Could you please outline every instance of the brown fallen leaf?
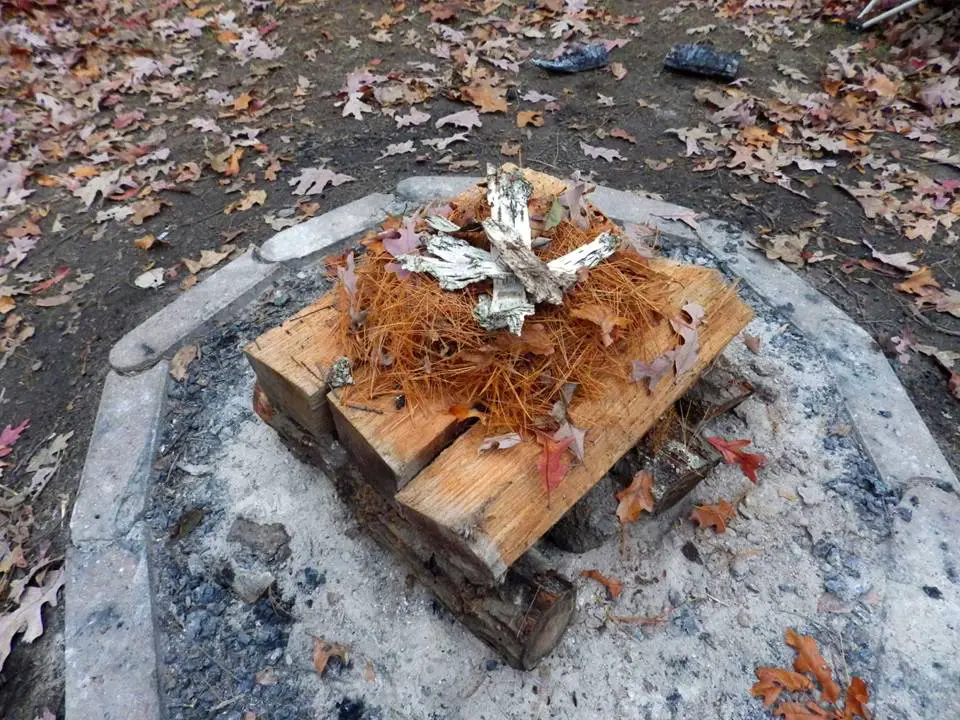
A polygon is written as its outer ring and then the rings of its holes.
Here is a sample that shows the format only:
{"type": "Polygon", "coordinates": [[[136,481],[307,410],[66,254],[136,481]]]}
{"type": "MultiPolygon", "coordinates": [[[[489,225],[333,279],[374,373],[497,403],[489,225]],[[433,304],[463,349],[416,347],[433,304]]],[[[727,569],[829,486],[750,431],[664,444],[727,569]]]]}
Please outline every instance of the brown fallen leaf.
{"type": "Polygon", "coordinates": [[[761,667],[754,670],[758,680],[751,689],[751,694],[755,697],[761,697],[765,707],[769,707],[775,703],[783,691],[798,692],[813,689],[813,684],[807,676],[800,673],[773,667],[761,667]]]}
{"type": "Polygon", "coordinates": [[[536,127],[541,127],[544,123],[544,117],[542,112],[536,111],[518,111],[516,118],[516,127],[521,128],[525,127],[528,125],[532,125],[536,127]]]}
{"type": "Polygon", "coordinates": [[[146,219],[155,215],[163,208],[164,204],[161,200],[154,198],[147,198],[134,203],[131,207],[133,214],[131,217],[131,223],[138,226],[143,224],[146,219]]]}
{"type": "Polygon", "coordinates": [[[836,715],[822,708],[815,703],[809,701],[805,703],[791,702],[781,703],[778,707],[774,709],[773,714],[786,720],[835,720],[836,715]]]}
{"type": "Polygon", "coordinates": [[[933,276],[933,274],[929,267],[923,267],[914,272],[902,282],[896,284],[895,287],[903,292],[920,296],[928,295],[940,288],[940,284],[933,276]]]}
{"type": "Polygon", "coordinates": [[[519,155],[522,149],[522,143],[510,141],[503,141],[500,146],[500,153],[505,156],[512,157],[520,156],[519,155]]]}
{"type": "Polygon", "coordinates": [[[497,88],[483,81],[475,81],[474,83],[461,89],[462,94],[473,104],[478,107],[480,113],[507,112],[508,108],[505,88],[497,88]]]}
{"type": "Polygon", "coordinates": [[[610,72],[617,80],[621,80],[626,76],[628,72],[626,68],[623,64],[618,62],[613,62],[609,67],[610,72]]]}
{"type": "Polygon", "coordinates": [[[726,528],[726,524],[735,514],[735,508],[731,503],[722,499],[719,503],[699,505],[695,507],[691,514],[690,519],[698,524],[702,528],[713,528],[717,534],[721,534],[725,532],[726,528]]]}
{"type": "Polygon", "coordinates": [[[244,194],[236,209],[240,211],[247,211],[255,205],[263,205],[266,200],[267,194],[265,190],[250,190],[244,194]]]}
{"type": "Polygon", "coordinates": [[[863,718],[863,720],[870,720],[871,714],[867,706],[869,699],[869,692],[865,680],[853,675],[846,691],[844,706],[844,720],[853,720],[857,717],[863,718]]]}
{"type": "Polygon", "coordinates": [[[616,599],[621,595],[623,587],[622,582],[614,578],[606,576],[595,569],[581,571],[580,575],[598,582],[604,586],[612,599],[616,599]]]}
{"type": "Polygon", "coordinates": [[[366,664],[362,674],[363,678],[366,682],[372,682],[376,680],[376,675],[372,661],[368,660],[366,664]]]}
{"type": "Polygon", "coordinates": [[[195,344],[189,344],[180,348],[174,355],[170,364],[170,375],[175,381],[180,382],[184,380],[187,376],[187,371],[188,367],[193,361],[199,357],[199,346],[195,344]]]}
{"type": "Polygon", "coordinates": [[[833,703],[839,700],[841,689],[833,679],[832,671],[820,653],[815,639],[811,636],[798,635],[792,628],[787,628],[785,636],[786,643],[796,651],[797,655],[794,661],[794,669],[801,673],[809,672],[816,678],[820,685],[822,698],[828,702],[833,703]]]}
{"type": "Polygon", "coordinates": [[[636,144],[637,142],[636,138],[631,134],[625,130],[618,127],[610,131],[609,136],[613,138],[620,139],[628,142],[632,144],[636,144]]]}
{"type": "Polygon", "coordinates": [[[211,268],[218,264],[230,255],[234,248],[228,244],[220,247],[220,251],[208,250],[202,250],[199,260],[195,260],[188,258],[181,258],[181,259],[189,273],[196,274],[205,269],[211,268]]]}
{"type": "Polygon", "coordinates": [[[61,569],[47,573],[41,586],[28,586],[20,599],[18,607],[8,614],[0,616],[0,670],[11,652],[11,644],[15,636],[22,632],[22,642],[31,643],[43,634],[42,608],[44,604],[57,605],[57,595],[65,580],[64,571],[61,569]]]}
{"type": "Polygon", "coordinates": [[[346,662],[347,658],[348,648],[342,644],[328,642],[316,636],[313,636],[313,663],[316,671],[319,675],[323,675],[331,658],[336,657],[342,662],[346,662]]]}
{"type": "Polygon", "coordinates": [[[154,247],[157,243],[157,238],[151,234],[147,234],[133,241],[133,245],[139,249],[146,251],[154,247]]]}
{"type": "Polygon", "coordinates": [[[16,303],[12,296],[8,295],[0,295],[0,314],[4,315],[10,312],[16,307],[16,303]]]}
{"type": "Polygon", "coordinates": [[[760,351],[761,343],[761,338],[745,332],[744,331],[743,336],[744,343],[753,354],[758,355],[760,351]]]}
{"type": "Polygon", "coordinates": [[[597,304],[588,304],[571,309],[571,316],[591,322],[598,326],[603,344],[607,348],[616,341],[616,329],[628,327],[629,321],[625,318],[617,316],[609,306],[597,304]]]}
{"type": "Polygon", "coordinates": [[[647,469],[637,472],[629,486],[616,494],[616,498],[619,502],[617,510],[617,517],[621,524],[637,521],[643,511],[652,513],[654,509],[654,500],[652,492],[653,476],[647,469]]]}

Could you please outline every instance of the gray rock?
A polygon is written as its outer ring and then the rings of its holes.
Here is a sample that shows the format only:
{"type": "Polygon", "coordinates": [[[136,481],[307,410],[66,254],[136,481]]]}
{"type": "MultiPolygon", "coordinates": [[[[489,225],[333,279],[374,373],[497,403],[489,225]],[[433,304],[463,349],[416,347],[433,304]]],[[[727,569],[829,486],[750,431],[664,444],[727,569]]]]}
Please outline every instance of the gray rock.
{"type": "Polygon", "coordinates": [[[227,540],[231,542],[236,542],[250,550],[259,558],[265,562],[281,562],[289,557],[290,553],[289,543],[290,537],[283,525],[279,523],[261,524],[242,517],[237,517],[228,533],[227,540]]]}
{"type": "Polygon", "coordinates": [[[247,570],[235,568],[231,588],[240,599],[249,604],[257,602],[264,594],[275,579],[271,573],[264,571],[247,570]]]}
{"type": "Polygon", "coordinates": [[[618,533],[618,522],[616,516],[617,503],[614,492],[613,482],[610,475],[606,475],[562,517],[547,534],[547,539],[561,549],[569,552],[582,553],[598,547],[618,533]]]}
{"type": "Polygon", "coordinates": [[[739,579],[746,577],[750,570],[748,561],[743,558],[735,558],[730,565],[730,573],[734,578],[739,579]]]}
{"type": "Polygon", "coordinates": [[[806,483],[797,487],[797,492],[805,505],[817,505],[825,501],[826,496],[822,489],[816,485],[806,483]]]}

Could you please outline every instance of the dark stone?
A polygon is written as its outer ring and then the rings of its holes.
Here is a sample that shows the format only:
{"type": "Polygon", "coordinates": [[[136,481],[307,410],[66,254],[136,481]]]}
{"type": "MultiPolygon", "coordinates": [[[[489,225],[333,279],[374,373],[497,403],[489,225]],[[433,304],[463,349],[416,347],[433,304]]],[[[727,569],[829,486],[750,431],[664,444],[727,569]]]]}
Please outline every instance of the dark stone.
{"type": "Polygon", "coordinates": [[[281,523],[260,524],[243,517],[237,517],[232,526],[227,537],[227,541],[236,542],[248,549],[265,562],[282,562],[290,556],[289,542],[291,538],[281,523]]]}
{"type": "Polygon", "coordinates": [[[489,672],[489,671],[493,671],[497,669],[499,665],[498,661],[494,659],[488,659],[485,663],[485,670],[489,672]]]}
{"type": "Polygon", "coordinates": [[[929,597],[933,599],[941,600],[943,599],[943,595],[942,591],[938,588],[934,586],[922,586],[923,592],[929,597]]]}
{"type": "Polygon", "coordinates": [[[698,549],[692,541],[688,541],[682,546],[681,551],[685,558],[690,561],[699,564],[703,564],[703,562],[698,549]]]}
{"type": "Polygon", "coordinates": [[[355,699],[344,697],[341,701],[337,703],[338,712],[337,716],[337,720],[363,720],[365,713],[365,706],[364,701],[360,698],[355,699]]]}

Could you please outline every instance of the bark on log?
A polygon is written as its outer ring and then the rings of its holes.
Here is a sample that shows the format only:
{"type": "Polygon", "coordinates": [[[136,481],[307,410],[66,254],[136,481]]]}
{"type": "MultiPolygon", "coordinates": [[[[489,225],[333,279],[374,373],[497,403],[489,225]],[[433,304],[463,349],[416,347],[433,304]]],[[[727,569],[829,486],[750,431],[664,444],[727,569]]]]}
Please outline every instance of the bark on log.
{"type": "Polygon", "coordinates": [[[254,409],[300,459],[320,469],[334,484],[341,498],[354,512],[361,526],[383,547],[393,552],[406,562],[415,575],[458,620],[503,657],[514,668],[530,670],[559,643],[576,608],[576,588],[570,581],[544,565],[533,551],[519,559],[508,571],[502,583],[493,587],[471,584],[436,543],[403,515],[397,504],[380,493],[365,479],[345,449],[330,436],[314,436],[271,405],[260,389],[255,387],[254,409]]]}

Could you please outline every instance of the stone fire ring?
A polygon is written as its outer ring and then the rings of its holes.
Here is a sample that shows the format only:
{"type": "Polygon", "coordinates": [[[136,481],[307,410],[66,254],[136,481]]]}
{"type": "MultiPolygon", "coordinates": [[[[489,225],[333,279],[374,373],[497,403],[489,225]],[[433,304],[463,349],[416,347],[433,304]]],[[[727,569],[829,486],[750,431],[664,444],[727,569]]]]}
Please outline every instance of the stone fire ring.
{"type": "MultiPolygon", "coordinates": [[[[66,718],[72,720],[162,718],[164,713],[158,691],[158,667],[146,533],[142,517],[168,379],[169,359],[181,345],[200,336],[214,323],[238,312],[258,295],[278,273],[339,251],[352,239],[392,215],[437,198],[454,196],[476,182],[476,178],[428,176],[401,180],[393,194],[372,194],[281,232],[214,273],[125,335],[110,351],[111,370],[106,379],[70,525],[71,538],[67,553],[65,653],[66,667],[66,718]]],[[[859,441],[881,477],[902,500],[903,512],[895,513],[893,538],[890,542],[884,612],[886,646],[910,643],[910,658],[933,658],[933,648],[956,647],[960,638],[960,588],[944,557],[944,548],[960,547],[960,502],[957,479],[890,366],[868,334],[849,317],[791,271],[754,250],[746,234],[714,219],[699,220],[697,230],[671,218],[689,216],[690,209],[599,186],[590,199],[602,212],[620,222],[653,224],[665,234],[698,244],[715,257],[720,267],[741,280],[786,318],[818,350],[844,400],[859,441]],[[921,586],[934,584],[943,591],[940,599],[921,592],[921,586]]],[[[873,681],[878,710],[895,709],[910,717],[921,717],[931,708],[914,707],[903,686],[922,682],[928,670],[881,662],[881,676],[873,681]]],[[[956,666],[939,670],[958,677],[956,666]]]]}

